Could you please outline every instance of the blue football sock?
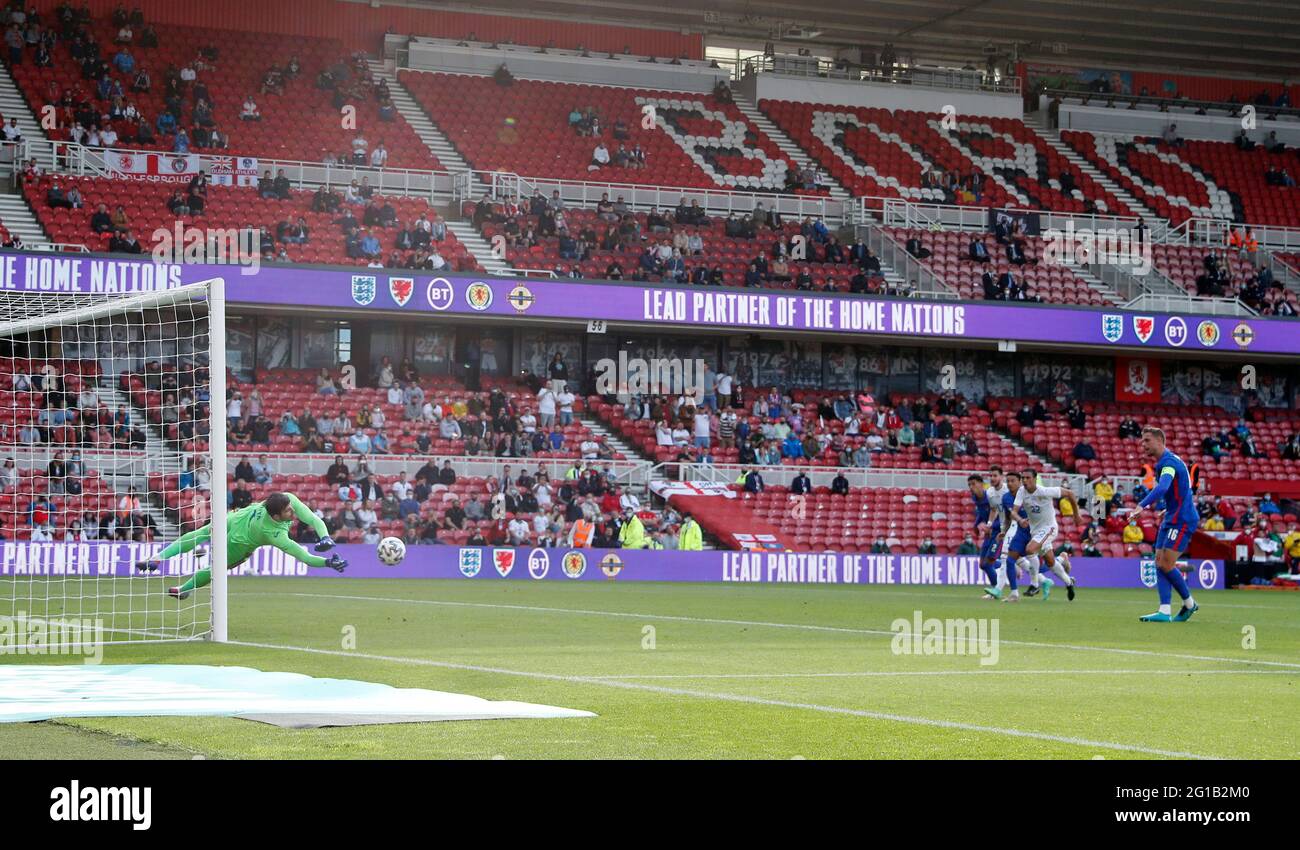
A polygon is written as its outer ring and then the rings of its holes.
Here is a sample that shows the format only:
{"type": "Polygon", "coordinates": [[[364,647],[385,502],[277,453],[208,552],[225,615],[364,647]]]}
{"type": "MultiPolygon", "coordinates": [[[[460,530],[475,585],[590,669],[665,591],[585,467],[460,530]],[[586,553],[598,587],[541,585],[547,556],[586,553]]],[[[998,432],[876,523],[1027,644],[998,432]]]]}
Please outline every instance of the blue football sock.
{"type": "Polygon", "coordinates": [[[1015,561],[1012,557],[1005,558],[1006,569],[1006,573],[1010,590],[1014,591],[1018,590],[1018,570],[1015,561]]]}
{"type": "Polygon", "coordinates": [[[1172,585],[1173,589],[1177,591],[1181,599],[1186,600],[1191,596],[1191,594],[1181,570],[1176,567],[1163,575],[1167,577],[1168,582],[1172,585]]]}
{"type": "Polygon", "coordinates": [[[997,571],[995,566],[992,563],[982,564],[982,568],[988,578],[988,586],[995,587],[997,586],[997,571]]]}
{"type": "Polygon", "coordinates": [[[1168,606],[1171,602],[1172,591],[1171,590],[1171,581],[1167,573],[1163,570],[1157,567],[1157,587],[1161,605],[1168,606]]]}

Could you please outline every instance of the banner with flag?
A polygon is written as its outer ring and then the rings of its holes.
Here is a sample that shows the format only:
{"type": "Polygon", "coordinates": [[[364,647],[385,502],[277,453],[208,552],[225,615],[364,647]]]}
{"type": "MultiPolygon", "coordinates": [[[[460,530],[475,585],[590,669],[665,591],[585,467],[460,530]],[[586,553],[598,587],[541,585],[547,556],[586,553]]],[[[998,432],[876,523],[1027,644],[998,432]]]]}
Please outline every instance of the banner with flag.
{"type": "Polygon", "coordinates": [[[208,170],[213,185],[236,186],[248,186],[255,187],[259,185],[259,159],[250,157],[241,157],[220,156],[211,158],[208,170]]]}
{"type": "Polygon", "coordinates": [[[674,496],[714,496],[732,499],[736,498],[736,493],[730,489],[727,484],[708,481],[652,481],[650,485],[652,492],[666,500],[674,496]]]}
{"type": "Polygon", "coordinates": [[[104,151],[105,165],[129,179],[163,183],[186,183],[201,170],[200,157],[194,153],[185,155],[152,152],[104,151]]]}

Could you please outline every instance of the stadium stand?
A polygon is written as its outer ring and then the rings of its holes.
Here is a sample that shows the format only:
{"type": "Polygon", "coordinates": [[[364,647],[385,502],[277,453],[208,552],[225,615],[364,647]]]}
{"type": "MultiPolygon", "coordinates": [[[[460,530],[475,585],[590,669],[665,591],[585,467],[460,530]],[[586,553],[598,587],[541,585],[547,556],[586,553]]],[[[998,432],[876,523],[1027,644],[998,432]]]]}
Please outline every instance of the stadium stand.
{"type": "Polygon", "coordinates": [[[854,244],[844,244],[818,219],[757,224],[753,216],[709,217],[682,198],[677,208],[632,212],[619,195],[594,209],[553,206],[553,202],[538,195],[521,203],[466,203],[465,210],[487,239],[505,238],[506,257],[514,268],[550,271],[562,277],[690,282],[735,286],[768,286],[849,292],[859,269],[867,273],[858,291],[881,292],[886,285],[876,260],[874,273],[862,264],[871,255],[865,245],[855,246],[862,252],[860,261],[853,261],[854,244]],[[764,261],[757,277],[747,281],[750,265],[760,258],[764,261]],[[801,250],[805,260],[793,259],[801,250]],[[801,281],[804,270],[809,277],[801,281]]]}
{"type": "Polygon", "coordinates": [[[993,234],[955,231],[936,231],[900,228],[885,228],[900,245],[918,239],[922,250],[930,252],[920,261],[967,299],[1037,301],[1098,306],[1113,302],[1065,265],[1040,263],[1044,251],[1044,238],[1028,236],[1019,237],[1021,263],[1011,263],[1006,245],[1001,245],[993,234]],[[987,251],[989,262],[971,260],[971,240],[979,240],[987,251]],[[989,284],[983,283],[986,273],[989,277],[989,284]]]}
{"type": "Polygon", "coordinates": [[[529,177],[673,187],[716,188],[769,192],[785,191],[787,175],[798,171],[794,163],[732,104],[719,102],[713,96],[517,79],[504,87],[491,77],[402,71],[398,78],[473,169],[510,172],[529,177]],[[638,147],[645,155],[634,164],[620,165],[619,147],[633,153],[638,147]],[[608,164],[598,167],[592,163],[598,142],[607,148],[608,164]],[[590,115],[597,117],[598,133],[589,135],[590,115]]]}
{"type": "Polygon", "coordinates": [[[954,396],[901,397],[894,403],[878,405],[861,397],[808,388],[787,388],[784,392],[774,387],[743,407],[708,411],[710,445],[702,452],[694,443],[704,425],[695,419],[699,409],[664,398],[634,398],[627,406],[612,404],[596,395],[588,399],[588,408],[656,462],[694,462],[706,454],[716,463],[761,466],[783,465],[896,469],[982,468],[991,462],[1013,468],[1039,462],[1025,451],[989,432],[990,414],[954,396]],[[727,412],[737,415],[724,432],[720,415],[727,412]]]}
{"type": "Polygon", "coordinates": [[[388,167],[439,168],[435,157],[391,105],[382,83],[375,85],[363,58],[351,57],[337,40],[170,25],[134,24],[130,42],[119,41],[120,28],[106,18],[87,23],[72,21],[39,29],[42,47],[28,49],[28,60],[10,65],[11,72],[29,103],[39,111],[46,106],[55,107],[60,124],[49,137],[99,146],[177,152],[176,134],[158,121],[167,112],[189,136],[188,147],[256,157],[321,162],[333,157],[350,162],[358,151],[365,165],[381,142],[386,149],[388,167]],[[226,138],[226,145],[205,145],[195,128],[218,129],[226,138]],[[111,144],[99,141],[106,124],[113,127],[117,139],[111,144]],[[140,125],[149,124],[151,136],[141,139],[140,125]],[[353,118],[344,121],[343,107],[353,107],[353,118]],[[244,102],[251,98],[257,109],[247,112],[244,102]],[[198,105],[207,100],[208,114],[198,105]]]}
{"type": "Polygon", "coordinates": [[[1135,432],[1126,437],[1119,436],[1120,425],[1130,419],[1139,426],[1164,423],[1170,439],[1169,448],[1190,461],[1198,459],[1207,475],[1225,478],[1300,479],[1300,462],[1282,457],[1282,448],[1300,428],[1300,419],[1289,419],[1286,411],[1281,411],[1280,418],[1257,418],[1249,422],[1217,407],[1201,405],[1162,405],[1153,410],[1151,406],[1128,402],[1084,403],[1085,428],[1076,428],[1057,410],[1050,419],[1026,422],[1024,413],[1034,399],[999,399],[990,401],[993,426],[1067,468],[1084,474],[1137,475],[1144,462],[1135,432]],[[1097,461],[1075,460],[1072,451],[1082,440],[1096,449],[1097,461]],[[1207,440],[1220,441],[1220,448],[1215,452],[1207,440]]]}
{"type": "Polygon", "coordinates": [[[1193,217],[1222,219],[1256,225],[1300,226],[1300,191],[1294,185],[1298,167],[1293,154],[1266,150],[1262,144],[1247,151],[1230,142],[1188,139],[1174,146],[1162,139],[1067,130],[1061,133],[1062,140],[1165,219],[1177,225],[1193,217]]]}
{"type": "Polygon", "coordinates": [[[758,106],[807,153],[856,196],[897,197],[919,202],[976,204],[995,207],[1020,207],[1080,213],[1087,211],[1132,216],[1134,212],[1065,159],[1023,122],[1004,118],[960,116],[953,131],[943,128],[944,114],[826,106],[813,104],[762,100],[758,106]]]}
{"type": "MultiPolygon", "coordinates": [[[[366,177],[347,186],[344,193],[281,189],[268,184],[258,188],[225,186],[204,187],[196,204],[193,184],[160,184],[136,181],[46,174],[39,179],[24,181],[23,192],[47,232],[57,242],[86,244],[93,249],[122,253],[149,253],[153,248],[152,234],[159,229],[171,234],[178,220],[186,227],[197,226],[234,230],[250,227],[259,231],[263,259],[290,262],[337,264],[364,264],[375,261],[403,268],[443,268],[430,258],[433,251],[398,247],[403,230],[412,229],[422,215],[429,223],[430,243],[449,270],[476,271],[482,267],[453,233],[441,226],[441,219],[425,200],[407,197],[387,197],[368,192],[366,177]],[[56,187],[65,194],[75,186],[81,194],[80,208],[55,205],[50,191],[56,187]],[[372,257],[364,253],[367,233],[379,242],[372,257]],[[343,235],[348,228],[357,232],[355,241],[343,235]],[[112,220],[119,212],[126,217],[118,224],[112,220]],[[355,222],[344,221],[349,212],[355,222]],[[128,232],[138,245],[131,246],[128,232]],[[179,203],[186,210],[174,212],[179,203]]],[[[417,237],[413,229],[410,236],[413,245],[417,237]]]]}

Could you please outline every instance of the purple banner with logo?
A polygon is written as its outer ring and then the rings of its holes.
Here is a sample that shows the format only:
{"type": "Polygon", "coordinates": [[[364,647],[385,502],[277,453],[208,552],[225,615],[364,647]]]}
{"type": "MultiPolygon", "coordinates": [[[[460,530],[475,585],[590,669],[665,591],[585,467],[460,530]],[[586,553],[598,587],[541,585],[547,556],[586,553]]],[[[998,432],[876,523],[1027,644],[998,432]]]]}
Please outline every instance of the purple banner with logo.
{"type": "MultiPolygon", "coordinates": [[[[680,552],[674,551],[518,548],[502,547],[410,546],[402,564],[391,568],[379,562],[372,546],[349,544],[335,549],[350,563],[344,575],[325,569],[311,569],[275,548],[263,547],[231,575],[346,578],[495,579],[618,581],[667,581],[748,584],[782,584],[981,585],[985,580],[976,557],[724,551],[680,552]]],[[[0,577],[37,576],[63,578],[73,576],[99,577],[132,575],[134,563],[156,554],[162,544],[106,543],[40,543],[8,542],[0,546],[0,577]]],[[[1155,568],[1151,562],[1119,558],[1073,558],[1072,573],[1084,587],[1155,588],[1155,568]]],[[[1224,562],[1192,559],[1186,566],[1192,586],[1205,589],[1224,588],[1224,562]]],[[[165,563],[163,576],[185,577],[207,562],[190,554],[165,563]]]]}
{"type": "Polygon", "coordinates": [[[1027,342],[1143,349],[1300,354],[1300,322],[1281,319],[1194,316],[1032,305],[882,299],[748,289],[556,280],[498,279],[376,269],[340,269],[269,265],[258,268],[215,265],[173,265],[95,256],[10,253],[0,254],[0,291],[37,292],[139,293],[223,277],[231,304],[289,305],[465,316],[542,318],[776,331],[789,330],[908,339],[922,337],[960,341],[1013,339],[1027,342]]]}

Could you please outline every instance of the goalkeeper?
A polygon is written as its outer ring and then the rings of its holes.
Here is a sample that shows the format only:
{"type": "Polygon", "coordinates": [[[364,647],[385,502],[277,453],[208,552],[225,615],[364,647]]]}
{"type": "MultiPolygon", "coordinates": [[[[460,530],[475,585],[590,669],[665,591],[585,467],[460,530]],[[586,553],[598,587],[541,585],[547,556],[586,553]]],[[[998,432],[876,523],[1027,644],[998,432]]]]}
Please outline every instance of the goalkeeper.
{"type": "MultiPolygon", "coordinates": [[[[342,573],[347,562],[336,554],[327,558],[311,554],[303,547],[289,538],[288,533],[295,516],[310,526],[320,538],[314,549],[318,552],[328,551],[334,544],[323,522],[297,497],[288,493],[275,493],[262,502],[255,503],[229,514],[227,521],[227,567],[234,568],[244,562],[262,545],[272,545],[313,568],[330,568],[342,573]]],[[[160,552],[155,558],[137,563],[136,570],[154,572],[159,568],[160,562],[190,551],[211,539],[211,524],[183,535],[160,552]]],[[[169,595],[185,600],[193,590],[209,585],[211,578],[211,569],[198,570],[183,586],[168,588],[169,595]]]]}

